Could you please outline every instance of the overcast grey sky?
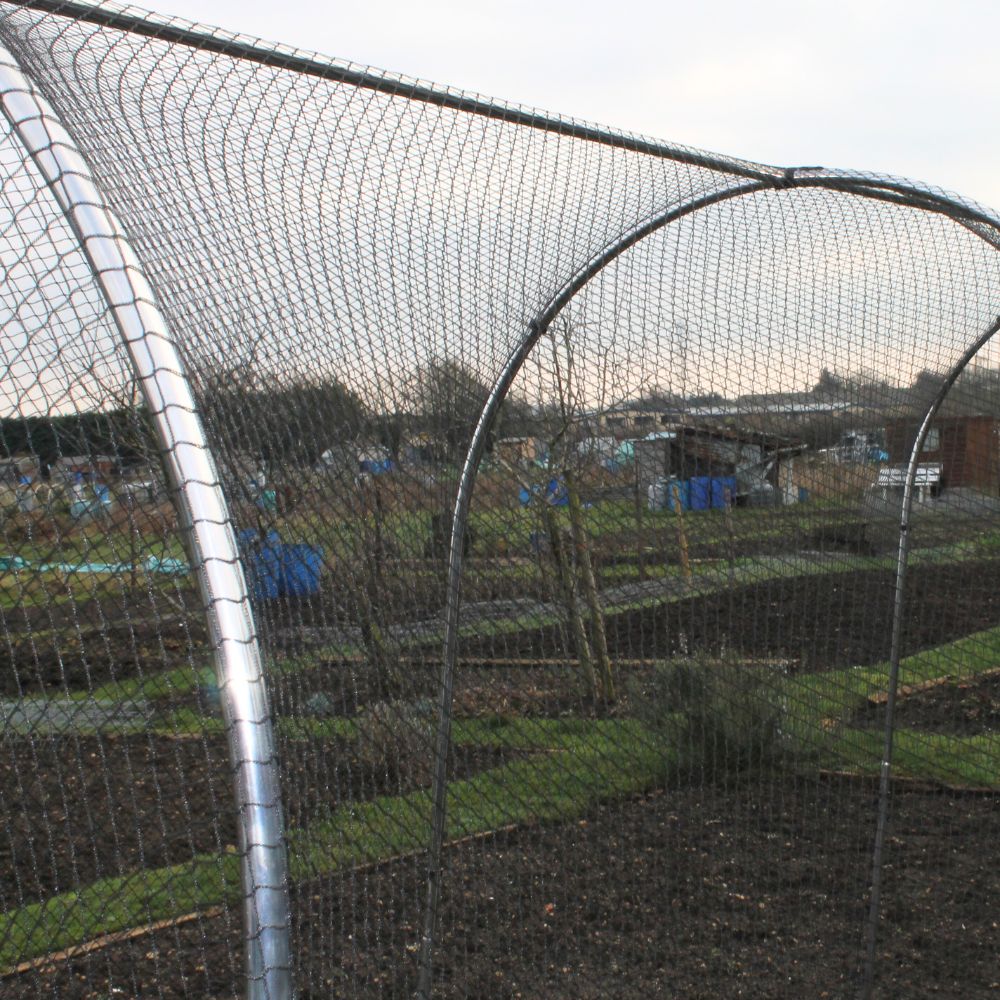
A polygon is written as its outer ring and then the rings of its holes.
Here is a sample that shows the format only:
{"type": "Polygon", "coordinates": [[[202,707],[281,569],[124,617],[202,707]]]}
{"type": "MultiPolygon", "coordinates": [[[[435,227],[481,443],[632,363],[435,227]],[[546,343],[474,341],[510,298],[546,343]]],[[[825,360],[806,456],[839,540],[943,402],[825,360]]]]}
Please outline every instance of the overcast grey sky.
{"type": "Polygon", "coordinates": [[[736,0],[653,2],[638,0],[513,0],[498,4],[442,0],[321,3],[307,0],[145,0],[153,9],[394,71],[672,141],[780,165],[821,165],[880,171],[937,184],[1000,210],[1000,79],[992,49],[1000,31],[1000,1],[987,0],[840,0],[835,4],[801,0],[750,4],[736,0]]]}

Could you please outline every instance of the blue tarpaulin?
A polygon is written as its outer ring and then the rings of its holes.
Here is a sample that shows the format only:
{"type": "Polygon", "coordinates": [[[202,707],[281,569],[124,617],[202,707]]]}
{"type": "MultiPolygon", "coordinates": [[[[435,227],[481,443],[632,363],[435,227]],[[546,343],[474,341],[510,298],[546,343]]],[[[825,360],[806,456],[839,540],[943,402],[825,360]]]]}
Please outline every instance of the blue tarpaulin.
{"type": "Polygon", "coordinates": [[[552,506],[565,506],[569,503],[567,490],[563,481],[557,478],[551,478],[543,488],[536,484],[532,488],[530,493],[526,487],[521,487],[518,494],[520,503],[524,506],[530,504],[534,496],[543,494],[547,503],[552,506]]]}
{"type": "Polygon", "coordinates": [[[323,567],[323,550],[307,545],[283,543],[276,531],[268,532],[262,541],[255,529],[245,529],[239,533],[239,542],[244,555],[252,595],[258,599],[270,599],[308,596],[318,593],[323,567]]]}
{"type": "Polygon", "coordinates": [[[65,562],[30,562],[18,556],[2,556],[0,560],[0,572],[19,571],[56,572],[67,574],[101,574],[120,575],[137,571],[170,575],[186,575],[190,570],[188,564],[179,559],[149,557],[140,564],[92,562],[69,563],[65,562]]]}

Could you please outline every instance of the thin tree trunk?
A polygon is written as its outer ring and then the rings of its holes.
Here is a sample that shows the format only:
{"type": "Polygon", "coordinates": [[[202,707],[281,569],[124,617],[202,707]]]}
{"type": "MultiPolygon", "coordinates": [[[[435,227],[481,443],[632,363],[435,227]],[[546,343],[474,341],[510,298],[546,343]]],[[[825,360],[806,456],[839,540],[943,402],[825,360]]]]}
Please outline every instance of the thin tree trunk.
{"type": "Polygon", "coordinates": [[[599,695],[591,650],[581,612],[576,583],[559,524],[554,512],[550,506],[542,500],[543,518],[555,561],[560,591],[569,622],[576,656],[587,677],[592,699],[597,703],[599,695]]]}
{"type": "Polygon", "coordinates": [[[615,701],[614,683],[607,643],[604,616],[592,563],[590,549],[584,523],[582,506],[573,476],[567,471],[564,475],[567,492],[572,535],[577,558],[577,567],[582,577],[583,586],[590,614],[592,636],[594,641],[595,670],[600,680],[601,694],[606,704],[615,701]]]}
{"type": "Polygon", "coordinates": [[[362,641],[380,689],[379,695],[384,698],[400,694],[404,685],[397,644],[387,635],[376,610],[381,596],[373,575],[369,572],[368,579],[357,586],[356,593],[362,641]]]}
{"type": "Polygon", "coordinates": [[[399,659],[399,646],[386,632],[383,610],[386,591],[384,574],[385,548],[383,529],[383,505],[379,484],[374,481],[370,484],[371,514],[371,533],[365,532],[365,540],[371,544],[365,546],[369,551],[361,554],[366,566],[363,571],[364,579],[358,588],[357,601],[363,642],[383,697],[398,695],[404,686],[404,678],[399,659]]]}

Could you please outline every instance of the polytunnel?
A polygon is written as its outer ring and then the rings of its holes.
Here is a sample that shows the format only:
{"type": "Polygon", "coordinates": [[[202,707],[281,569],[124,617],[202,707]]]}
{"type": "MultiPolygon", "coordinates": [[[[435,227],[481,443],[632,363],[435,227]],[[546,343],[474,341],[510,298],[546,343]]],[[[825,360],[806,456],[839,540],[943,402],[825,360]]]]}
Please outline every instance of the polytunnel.
{"type": "Polygon", "coordinates": [[[2,403],[0,621],[9,658],[2,693],[0,996],[756,996],[925,997],[929,988],[971,995],[994,986],[997,810],[1000,473],[1000,220],[985,208],[916,181],[817,167],[777,168],[686,148],[107,3],[0,2],[2,403]]]}

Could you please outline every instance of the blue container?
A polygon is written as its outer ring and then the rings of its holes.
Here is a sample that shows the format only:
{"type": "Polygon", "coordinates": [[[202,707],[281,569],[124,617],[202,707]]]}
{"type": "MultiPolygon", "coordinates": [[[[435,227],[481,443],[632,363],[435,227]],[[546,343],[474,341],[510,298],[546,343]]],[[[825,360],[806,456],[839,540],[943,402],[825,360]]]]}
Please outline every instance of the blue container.
{"type": "Polygon", "coordinates": [[[239,532],[238,538],[247,568],[249,585],[253,598],[260,600],[270,600],[282,597],[297,597],[308,596],[318,593],[323,569],[323,555],[322,550],[303,544],[283,544],[277,532],[268,532],[262,542],[254,529],[246,529],[239,532]]]}
{"type": "Polygon", "coordinates": [[[277,492],[272,488],[261,491],[255,502],[258,508],[265,511],[275,511],[277,508],[277,492]]]}
{"type": "Polygon", "coordinates": [[[546,498],[551,506],[567,506],[569,502],[568,495],[565,485],[561,480],[554,478],[550,480],[545,489],[546,498]]]}
{"type": "Polygon", "coordinates": [[[713,508],[720,509],[727,506],[727,494],[729,504],[734,504],[737,486],[735,477],[718,477],[711,480],[711,505],[713,508]]]}
{"type": "Polygon", "coordinates": [[[712,481],[711,477],[692,477],[690,481],[690,509],[695,510],[706,510],[711,508],[712,502],[712,481]]]}
{"type": "Polygon", "coordinates": [[[302,544],[280,545],[277,550],[280,565],[279,580],[279,590],[282,595],[293,597],[308,596],[318,593],[323,565],[321,552],[313,547],[302,544]]]}
{"type": "Polygon", "coordinates": [[[798,489],[798,502],[801,503],[808,502],[809,498],[809,492],[808,488],[800,486],[798,489]]]}
{"type": "Polygon", "coordinates": [[[391,459],[372,459],[366,458],[359,461],[359,470],[373,475],[379,475],[391,472],[393,468],[393,464],[391,459]]]}
{"type": "Polygon", "coordinates": [[[281,568],[277,550],[274,546],[264,544],[251,553],[247,560],[249,572],[249,580],[252,596],[259,600],[278,598],[281,594],[280,581],[281,568]]]}

